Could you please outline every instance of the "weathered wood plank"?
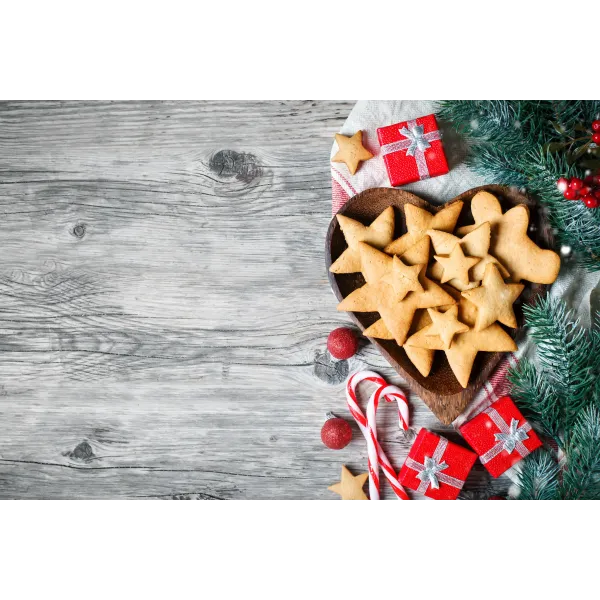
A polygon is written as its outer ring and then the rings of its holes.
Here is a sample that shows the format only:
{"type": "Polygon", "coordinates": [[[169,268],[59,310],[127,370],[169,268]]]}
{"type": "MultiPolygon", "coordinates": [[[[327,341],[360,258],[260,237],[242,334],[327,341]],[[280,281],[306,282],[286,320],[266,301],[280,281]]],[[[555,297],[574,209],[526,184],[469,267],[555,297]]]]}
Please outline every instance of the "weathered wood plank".
{"type": "MultiPolygon", "coordinates": [[[[330,214],[330,185],[327,161],[332,137],[352,106],[346,102],[200,103],[13,102],[0,104],[0,401],[0,498],[188,497],[193,498],[336,498],[325,489],[337,479],[342,462],[357,470],[366,466],[366,451],[358,430],[351,446],[337,453],[323,448],[318,433],[328,409],[347,416],[342,383],[349,372],[368,366],[401,383],[369,344],[352,361],[331,361],[324,348],[328,332],[349,320],[337,313],[324,268],[323,245],[330,214]]],[[[380,429],[393,461],[399,465],[411,440],[398,431],[391,411],[386,411],[380,429]]],[[[465,494],[485,497],[493,490],[506,490],[507,481],[494,482],[479,468],[468,482],[465,494]]],[[[446,432],[419,400],[413,397],[414,424],[446,432]]]]}

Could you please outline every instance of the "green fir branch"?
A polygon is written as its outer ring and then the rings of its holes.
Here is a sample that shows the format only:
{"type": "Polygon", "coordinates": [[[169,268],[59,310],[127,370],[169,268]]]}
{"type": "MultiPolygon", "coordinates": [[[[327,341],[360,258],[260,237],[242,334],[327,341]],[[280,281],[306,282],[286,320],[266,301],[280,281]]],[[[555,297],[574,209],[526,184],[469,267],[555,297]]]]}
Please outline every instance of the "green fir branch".
{"type": "Polygon", "coordinates": [[[520,499],[600,499],[600,313],[595,314],[591,330],[583,328],[561,300],[545,297],[532,306],[524,307],[525,320],[537,349],[537,360],[535,364],[525,359],[509,372],[513,397],[525,415],[545,434],[555,440],[563,456],[559,465],[547,451],[535,453],[524,460],[518,482],[520,499]]]}
{"type": "Polygon", "coordinates": [[[590,270],[600,270],[600,210],[589,209],[581,203],[564,200],[555,183],[561,177],[583,176],[584,170],[573,162],[573,155],[565,150],[572,147],[574,137],[588,134],[574,131],[576,126],[589,123],[600,116],[600,101],[446,101],[441,103],[438,114],[471,140],[470,153],[467,162],[474,171],[496,183],[524,188],[537,197],[548,208],[550,224],[556,229],[558,241],[571,247],[581,265],[590,270]],[[550,152],[552,146],[558,146],[566,151],[550,152]]]}
{"type": "Polygon", "coordinates": [[[558,488],[559,466],[547,450],[540,450],[526,457],[522,463],[522,467],[518,474],[519,500],[553,500],[559,497],[558,488]]]}
{"type": "Polygon", "coordinates": [[[595,406],[588,406],[582,411],[574,425],[565,452],[567,457],[561,485],[561,498],[566,499],[600,499],[600,413],[595,406]]]}

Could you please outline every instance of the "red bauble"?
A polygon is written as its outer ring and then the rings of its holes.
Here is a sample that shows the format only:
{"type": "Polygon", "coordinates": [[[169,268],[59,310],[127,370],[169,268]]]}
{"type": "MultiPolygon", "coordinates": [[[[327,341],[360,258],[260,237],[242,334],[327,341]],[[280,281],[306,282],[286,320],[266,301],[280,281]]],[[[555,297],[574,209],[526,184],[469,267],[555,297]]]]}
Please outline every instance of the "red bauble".
{"type": "Polygon", "coordinates": [[[358,348],[358,341],[354,332],[354,331],[348,328],[337,328],[329,334],[327,342],[327,347],[332,356],[337,359],[347,359],[354,356],[358,348]]]}
{"type": "Polygon", "coordinates": [[[348,445],[352,438],[352,429],[349,423],[345,420],[339,417],[335,417],[332,413],[328,413],[328,418],[321,430],[321,438],[324,445],[331,449],[337,450],[342,449],[348,445]]]}
{"type": "Polygon", "coordinates": [[[579,195],[583,197],[591,193],[592,192],[592,188],[590,186],[586,185],[585,184],[581,190],[579,190],[579,195]]]}
{"type": "Polygon", "coordinates": [[[596,189],[593,193],[593,195],[596,199],[600,200],[600,189],[596,189]]]}
{"type": "Polygon", "coordinates": [[[569,200],[573,200],[577,199],[578,195],[578,193],[573,189],[571,188],[566,189],[563,194],[565,198],[569,200]]]}
{"type": "Polygon", "coordinates": [[[600,205],[600,200],[591,195],[586,195],[582,200],[588,208],[594,209],[599,207],[600,205]]]}
{"type": "Polygon", "coordinates": [[[600,120],[596,120],[592,122],[591,127],[594,132],[600,132],[600,120]]]}
{"type": "Polygon", "coordinates": [[[600,132],[598,133],[594,133],[592,136],[592,140],[595,144],[599,144],[600,146],[600,132]]]}
{"type": "Polygon", "coordinates": [[[593,185],[594,183],[594,176],[590,174],[591,175],[587,175],[584,179],[584,183],[587,185],[593,185]]]}
{"type": "Polygon", "coordinates": [[[575,177],[574,177],[570,179],[569,187],[574,190],[579,190],[583,187],[584,183],[582,179],[575,177]]]}

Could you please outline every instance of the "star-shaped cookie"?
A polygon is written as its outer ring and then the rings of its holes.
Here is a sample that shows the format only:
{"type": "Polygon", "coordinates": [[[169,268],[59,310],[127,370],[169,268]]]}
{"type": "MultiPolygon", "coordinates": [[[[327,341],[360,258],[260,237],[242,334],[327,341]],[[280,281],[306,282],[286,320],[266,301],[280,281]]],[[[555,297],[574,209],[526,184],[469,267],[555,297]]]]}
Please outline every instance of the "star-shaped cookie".
{"type": "MultiPolygon", "coordinates": [[[[377,310],[377,301],[383,293],[395,293],[392,288],[390,289],[393,272],[393,258],[365,243],[359,243],[359,251],[363,275],[367,284],[353,291],[338,305],[337,310],[341,311],[362,312],[372,312],[377,310]]],[[[428,262],[430,241],[428,237],[426,237],[405,252],[401,257],[404,264],[411,266],[416,265],[424,265],[428,262]]]]}
{"type": "Polygon", "coordinates": [[[409,292],[413,291],[422,292],[423,288],[419,280],[419,274],[423,267],[419,264],[411,266],[406,265],[398,256],[394,255],[391,272],[383,277],[382,281],[391,284],[396,295],[396,300],[402,300],[409,292]]]}
{"type": "Polygon", "coordinates": [[[393,238],[395,223],[394,208],[391,206],[386,209],[368,226],[348,217],[338,214],[337,219],[346,240],[348,247],[330,267],[330,272],[341,274],[361,271],[361,262],[358,247],[359,242],[365,242],[378,249],[383,249],[393,238]]]}
{"type": "MultiPolygon", "coordinates": [[[[480,258],[480,261],[473,266],[470,273],[470,282],[466,285],[458,279],[449,279],[449,284],[461,291],[475,287],[482,280],[487,264],[492,263],[496,264],[504,277],[509,277],[509,273],[493,256],[488,253],[491,240],[491,228],[489,223],[483,223],[461,239],[449,233],[435,230],[428,230],[427,234],[431,237],[436,255],[450,255],[459,243],[465,255],[472,257],[480,258]]],[[[443,265],[434,262],[430,270],[431,277],[436,280],[441,280],[443,275],[443,265]]]]}
{"type": "Polygon", "coordinates": [[[377,303],[377,310],[397,343],[402,346],[406,340],[413,318],[417,309],[435,307],[455,303],[454,299],[438,285],[425,276],[425,266],[418,277],[423,288],[423,292],[411,292],[401,301],[396,300],[393,294],[382,294],[377,303]]]}
{"type": "Polygon", "coordinates": [[[477,318],[475,327],[478,332],[497,321],[511,327],[517,327],[517,323],[513,308],[513,304],[524,289],[524,284],[506,284],[495,265],[488,264],[480,287],[462,292],[462,296],[478,307],[477,318]]]}
{"type": "Polygon", "coordinates": [[[360,162],[370,160],[374,155],[362,146],[362,131],[360,130],[350,137],[339,134],[335,134],[335,139],[338,145],[338,151],[331,160],[332,162],[345,163],[348,169],[353,176],[356,172],[360,162]]]}
{"type": "Polygon", "coordinates": [[[440,337],[435,335],[428,335],[433,325],[428,326],[414,334],[406,341],[405,348],[411,346],[433,350],[444,350],[451,369],[462,387],[467,388],[475,357],[479,351],[496,352],[503,352],[516,351],[517,347],[514,341],[500,325],[494,324],[480,332],[472,328],[477,310],[465,297],[459,301],[459,315],[460,321],[472,327],[466,332],[457,334],[453,340],[450,348],[445,349],[444,344],[440,337]]]}
{"type": "Polygon", "coordinates": [[[523,279],[536,283],[549,284],[554,282],[560,269],[560,257],[554,251],[540,249],[527,235],[529,220],[529,210],[526,205],[519,205],[512,208],[503,214],[500,203],[496,197],[487,191],[480,191],[473,198],[471,202],[471,210],[476,224],[458,229],[459,234],[468,233],[483,222],[490,222],[492,229],[491,253],[510,271],[512,281],[518,282],[523,279]]]}
{"type": "Polygon", "coordinates": [[[329,487],[329,490],[341,496],[342,500],[368,500],[368,499],[362,488],[368,478],[368,473],[364,473],[356,476],[353,476],[346,466],[342,466],[341,477],[341,481],[329,487]]]}
{"type": "Polygon", "coordinates": [[[405,204],[404,208],[407,231],[407,233],[385,246],[384,251],[389,254],[402,254],[426,235],[428,229],[432,229],[449,232],[453,231],[463,206],[463,203],[459,201],[448,205],[434,215],[427,211],[412,204],[405,204]]]}
{"type": "Polygon", "coordinates": [[[441,283],[445,283],[453,279],[457,279],[462,285],[469,286],[469,270],[482,259],[475,257],[467,257],[464,253],[461,244],[457,242],[452,251],[448,256],[436,255],[434,257],[437,262],[442,266],[443,270],[441,279],[441,283]]]}
{"type": "Polygon", "coordinates": [[[430,319],[431,317],[432,324],[425,335],[431,336],[435,335],[439,336],[444,346],[444,350],[449,349],[453,339],[456,334],[468,332],[469,327],[458,320],[458,306],[454,305],[445,312],[440,312],[429,307],[428,312],[430,319]]]}
{"type": "MultiPolygon", "coordinates": [[[[425,237],[418,243],[420,247],[426,248],[427,258],[422,252],[421,259],[425,261],[417,263],[422,267],[418,278],[423,291],[410,292],[399,301],[392,286],[382,278],[372,284],[368,283],[350,294],[338,305],[337,311],[370,312],[374,310],[380,313],[382,319],[396,341],[400,346],[404,343],[416,310],[420,308],[426,308],[455,303],[454,299],[438,285],[425,276],[425,270],[429,252],[429,238],[425,237]]],[[[378,262],[374,259],[366,259],[367,254],[378,254],[380,262],[388,264],[391,270],[392,258],[363,243],[360,248],[365,265],[372,265],[378,262]]],[[[408,251],[403,256],[407,263],[411,264],[407,257],[408,251]]],[[[367,281],[374,278],[369,274],[367,281]]]]}

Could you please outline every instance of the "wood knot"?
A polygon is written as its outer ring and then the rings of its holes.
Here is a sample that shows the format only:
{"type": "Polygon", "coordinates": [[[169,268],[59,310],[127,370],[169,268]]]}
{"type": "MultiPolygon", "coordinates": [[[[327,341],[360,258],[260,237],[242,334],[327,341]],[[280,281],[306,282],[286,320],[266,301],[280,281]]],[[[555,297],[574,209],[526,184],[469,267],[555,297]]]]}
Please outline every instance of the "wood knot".
{"type": "Polygon", "coordinates": [[[96,457],[91,446],[86,440],[76,446],[74,450],[65,454],[68,457],[75,460],[79,460],[84,462],[88,462],[92,461],[96,457]]]}
{"type": "Polygon", "coordinates": [[[348,375],[349,369],[348,362],[345,360],[334,360],[327,351],[323,352],[319,352],[315,352],[314,367],[314,374],[320,379],[331,385],[336,385],[345,381],[348,375]]]}
{"type": "Polygon", "coordinates": [[[219,176],[227,178],[234,177],[238,180],[249,183],[254,179],[262,175],[262,169],[256,156],[249,153],[242,153],[232,150],[221,150],[212,156],[209,162],[209,169],[219,176]]]}
{"type": "Polygon", "coordinates": [[[71,232],[73,236],[79,239],[83,238],[86,232],[86,225],[83,223],[78,223],[72,228],[71,232]]]}

